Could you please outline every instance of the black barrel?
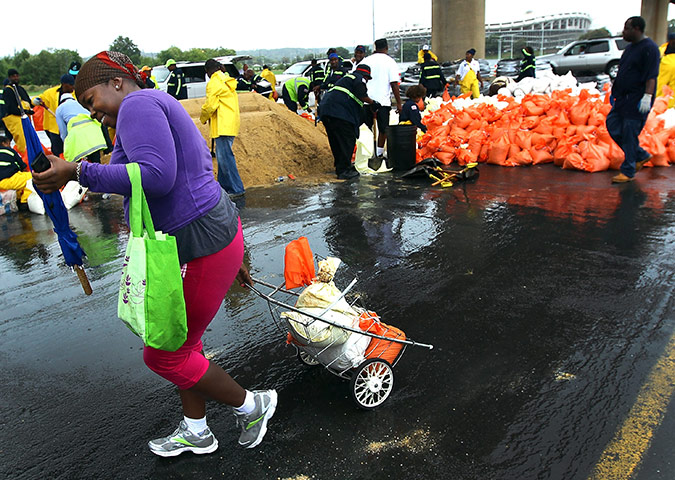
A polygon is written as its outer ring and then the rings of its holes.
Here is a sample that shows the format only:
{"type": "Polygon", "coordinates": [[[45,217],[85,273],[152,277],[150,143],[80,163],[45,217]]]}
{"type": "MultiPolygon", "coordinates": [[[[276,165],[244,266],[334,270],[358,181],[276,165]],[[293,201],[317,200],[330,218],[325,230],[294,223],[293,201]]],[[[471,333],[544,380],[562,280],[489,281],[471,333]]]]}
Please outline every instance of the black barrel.
{"type": "Polygon", "coordinates": [[[387,148],[389,163],[394,170],[409,170],[415,165],[416,151],[416,135],[417,127],[414,125],[391,125],[386,128],[387,138],[387,148]]]}

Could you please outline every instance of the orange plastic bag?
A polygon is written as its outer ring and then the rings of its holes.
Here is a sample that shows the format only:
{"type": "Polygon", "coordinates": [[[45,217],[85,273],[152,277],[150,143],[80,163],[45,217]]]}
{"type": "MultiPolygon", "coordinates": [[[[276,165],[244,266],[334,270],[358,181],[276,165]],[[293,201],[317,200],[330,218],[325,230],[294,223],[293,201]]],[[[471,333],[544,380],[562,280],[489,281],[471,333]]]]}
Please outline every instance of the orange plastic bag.
{"type": "Polygon", "coordinates": [[[304,236],[292,241],[285,247],[284,270],[285,283],[287,289],[310,285],[315,276],[314,258],[307,239],[304,236]]]}
{"type": "MultiPolygon", "coordinates": [[[[359,319],[359,326],[361,330],[377,335],[400,340],[406,340],[405,333],[398,328],[382,323],[375,312],[363,312],[359,319]]],[[[402,344],[376,338],[372,338],[364,354],[365,358],[379,358],[385,360],[392,366],[404,345],[402,344]]]]}
{"type": "MultiPolygon", "coordinates": [[[[574,125],[587,125],[588,121],[591,111],[590,106],[588,103],[581,101],[580,97],[580,101],[576,104],[570,109],[569,116],[570,122],[574,125]]],[[[586,90],[582,90],[583,93],[586,90]]]]}
{"type": "Polygon", "coordinates": [[[507,135],[502,135],[492,144],[488,156],[487,163],[499,165],[504,165],[504,164],[509,153],[510,145],[507,135]]]}
{"type": "Polygon", "coordinates": [[[45,110],[42,106],[37,106],[33,108],[34,113],[31,118],[34,125],[36,131],[44,131],[43,122],[45,110]]]}
{"type": "Polygon", "coordinates": [[[455,155],[454,151],[452,152],[436,152],[433,156],[446,165],[450,165],[454,159],[455,155]]]}
{"type": "Polygon", "coordinates": [[[554,161],[553,155],[544,149],[537,149],[533,148],[529,150],[529,152],[532,159],[532,164],[537,165],[546,163],[550,163],[554,161]]]}
{"type": "Polygon", "coordinates": [[[457,148],[456,158],[460,166],[464,166],[468,164],[477,162],[477,154],[472,152],[471,150],[462,148],[457,148]]]}

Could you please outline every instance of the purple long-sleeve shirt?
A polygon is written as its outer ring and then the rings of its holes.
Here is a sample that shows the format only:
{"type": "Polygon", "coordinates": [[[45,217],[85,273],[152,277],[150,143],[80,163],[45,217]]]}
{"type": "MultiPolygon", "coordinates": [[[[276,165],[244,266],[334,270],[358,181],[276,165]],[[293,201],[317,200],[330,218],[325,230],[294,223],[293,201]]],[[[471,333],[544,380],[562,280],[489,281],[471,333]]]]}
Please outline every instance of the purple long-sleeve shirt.
{"type": "Polygon", "coordinates": [[[205,214],[218,203],[221,193],[213,174],[212,159],[205,141],[195,124],[182,105],[166,93],[158,90],[144,89],[129,94],[122,100],[117,119],[116,141],[109,166],[83,162],[80,177],[81,184],[96,192],[118,193],[125,196],[124,207],[128,219],[128,201],[131,194],[131,187],[125,164],[136,161],[140,167],[143,185],[155,228],[168,233],[172,233],[205,214]]]}

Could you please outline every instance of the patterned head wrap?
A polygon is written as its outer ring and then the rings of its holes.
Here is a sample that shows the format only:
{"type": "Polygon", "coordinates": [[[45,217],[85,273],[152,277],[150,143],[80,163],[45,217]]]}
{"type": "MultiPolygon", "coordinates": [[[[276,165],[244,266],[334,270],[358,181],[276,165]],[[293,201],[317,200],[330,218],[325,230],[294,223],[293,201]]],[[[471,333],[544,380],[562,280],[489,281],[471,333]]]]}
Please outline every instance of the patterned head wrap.
{"type": "Polygon", "coordinates": [[[147,79],[147,72],[140,72],[133,64],[128,56],[119,52],[107,51],[103,51],[88,60],[81,68],[76,78],[75,87],[75,93],[76,97],[80,97],[86,90],[97,85],[105,83],[116,77],[120,77],[129,79],[135,82],[140,88],[145,88],[145,76],[147,79]]]}

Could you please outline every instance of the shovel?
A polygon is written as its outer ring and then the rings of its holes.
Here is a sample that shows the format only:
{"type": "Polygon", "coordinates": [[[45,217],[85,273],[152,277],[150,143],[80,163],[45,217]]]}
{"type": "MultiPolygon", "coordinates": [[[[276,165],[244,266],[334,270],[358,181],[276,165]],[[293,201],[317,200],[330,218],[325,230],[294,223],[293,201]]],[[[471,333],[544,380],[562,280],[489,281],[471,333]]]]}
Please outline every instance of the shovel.
{"type": "Polygon", "coordinates": [[[376,172],[381,167],[382,161],[382,157],[377,157],[377,142],[378,138],[377,131],[377,111],[373,111],[373,133],[374,141],[373,152],[372,156],[368,159],[368,167],[376,172]]]}

